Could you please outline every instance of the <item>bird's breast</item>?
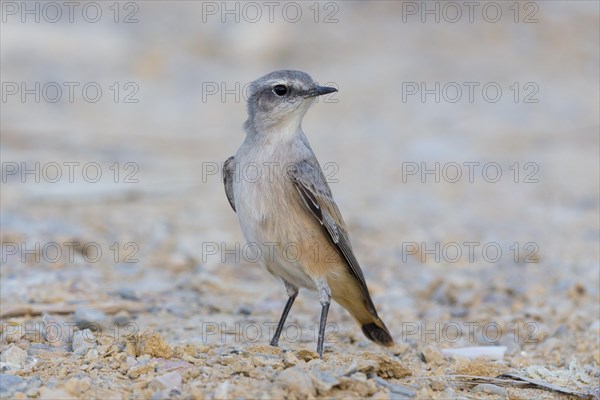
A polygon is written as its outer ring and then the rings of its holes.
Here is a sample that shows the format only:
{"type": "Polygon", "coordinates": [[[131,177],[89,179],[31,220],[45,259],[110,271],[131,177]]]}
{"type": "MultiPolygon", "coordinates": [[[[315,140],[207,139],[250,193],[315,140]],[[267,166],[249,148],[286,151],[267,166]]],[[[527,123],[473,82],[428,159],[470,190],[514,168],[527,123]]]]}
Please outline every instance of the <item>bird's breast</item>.
{"type": "Polygon", "coordinates": [[[255,159],[251,161],[241,161],[236,167],[236,174],[233,186],[236,208],[242,229],[248,241],[253,240],[259,241],[272,240],[278,225],[285,216],[295,198],[291,196],[290,189],[293,189],[285,173],[285,169],[281,162],[268,159],[255,159]]]}

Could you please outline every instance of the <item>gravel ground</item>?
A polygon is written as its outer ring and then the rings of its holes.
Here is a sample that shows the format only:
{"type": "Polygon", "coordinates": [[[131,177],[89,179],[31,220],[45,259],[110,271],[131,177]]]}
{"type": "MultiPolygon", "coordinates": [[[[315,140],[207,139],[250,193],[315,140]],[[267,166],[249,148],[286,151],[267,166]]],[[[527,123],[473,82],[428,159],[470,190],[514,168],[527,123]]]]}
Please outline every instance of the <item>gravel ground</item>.
{"type": "Polygon", "coordinates": [[[501,17],[495,22],[488,2],[477,3],[471,23],[466,5],[456,2],[463,17],[453,23],[454,10],[439,2],[295,3],[302,13],[296,23],[292,7],[277,3],[271,23],[265,3],[259,20],[244,3],[228,3],[236,15],[223,14],[222,2],[119,2],[98,2],[102,17],[96,22],[78,6],[70,23],[66,7],[56,24],[47,3],[39,3],[40,22],[22,10],[19,2],[4,2],[1,32],[2,105],[1,284],[0,398],[173,398],[192,399],[271,398],[454,398],[513,399],[596,398],[600,397],[599,150],[599,3],[558,1],[518,3],[500,2],[501,17]],[[244,84],[281,67],[307,71],[319,82],[337,84],[340,92],[310,109],[303,127],[328,176],[376,304],[397,344],[387,350],[367,341],[346,311],[333,304],[323,360],[317,358],[315,335],[320,306],[314,293],[300,291],[278,349],[267,345],[287,297],[282,285],[253,262],[223,191],[219,168],[243,141],[244,84]],[[423,8],[439,9],[439,22],[423,8]],[[63,96],[54,102],[58,85],[63,96]]]}

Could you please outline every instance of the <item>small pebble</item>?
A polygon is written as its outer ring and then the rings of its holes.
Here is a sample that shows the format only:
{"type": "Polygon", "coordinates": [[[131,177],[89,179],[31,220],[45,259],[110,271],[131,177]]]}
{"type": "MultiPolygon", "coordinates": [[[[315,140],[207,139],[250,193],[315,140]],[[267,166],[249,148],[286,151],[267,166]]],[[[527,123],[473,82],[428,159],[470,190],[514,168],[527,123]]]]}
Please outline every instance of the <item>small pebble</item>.
{"type": "Polygon", "coordinates": [[[252,314],[252,309],[246,306],[240,306],[238,310],[238,314],[246,316],[248,316],[252,314]]]}
{"type": "Polygon", "coordinates": [[[412,397],[416,396],[416,392],[413,389],[397,384],[390,383],[373,373],[366,375],[371,379],[375,380],[376,383],[380,386],[388,389],[394,394],[402,395],[406,397],[412,397]]]}
{"type": "Polygon", "coordinates": [[[82,379],[74,378],[69,379],[65,384],[65,388],[70,394],[75,395],[80,395],[84,393],[91,388],[91,379],[87,377],[82,379]]]}
{"type": "Polygon", "coordinates": [[[296,355],[292,352],[285,352],[283,355],[283,361],[286,368],[289,367],[294,366],[300,361],[296,355]]]}
{"type": "Polygon", "coordinates": [[[106,323],[107,319],[107,315],[103,312],[98,310],[93,309],[84,307],[77,307],[73,317],[75,321],[80,329],[84,329],[88,328],[95,331],[102,329],[102,325],[106,323]]]}
{"type": "Polygon", "coordinates": [[[368,378],[366,374],[362,372],[357,372],[353,374],[352,373],[351,377],[353,380],[361,382],[366,382],[368,378]]]}
{"type": "Polygon", "coordinates": [[[118,326],[123,326],[128,324],[131,320],[131,315],[126,311],[124,310],[119,312],[113,316],[113,323],[118,326]]]}
{"type": "Polygon", "coordinates": [[[127,287],[122,287],[117,290],[116,294],[120,296],[121,298],[129,300],[139,300],[139,296],[138,296],[133,288],[127,287]]]}
{"type": "Polygon", "coordinates": [[[314,359],[318,359],[319,357],[318,353],[314,351],[303,349],[296,352],[296,354],[297,358],[305,361],[309,361],[314,359]]]}
{"type": "Polygon", "coordinates": [[[472,391],[478,393],[483,393],[497,395],[504,397],[508,397],[508,393],[506,389],[502,387],[496,385],[490,384],[479,384],[474,387],[473,387],[472,391]]]}
{"type": "Polygon", "coordinates": [[[85,357],[85,360],[88,362],[95,360],[99,357],[99,353],[98,352],[95,348],[90,348],[85,357]]]}
{"type": "Polygon", "coordinates": [[[135,379],[144,374],[154,371],[155,367],[159,364],[156,362],[151,362],[147,361],[129,368],[127,372],[128,377],[132,379],[135,379]]]}
{"type": "Polygon", "coordinates": [[[2,353],[1,360],[7,363],[16,365],[20,367],[24,366],[26,362],[27,356],[27,352],[14,344],[10,344],[2,353]]]}
{"type": "Polygon", "coordinates": [[[74,331],[74,322],[68,322],[61,317],[44,314],[42,318],[43,325],[42,334],[45,340],[52,346],[67,349],[70,342],[72,342],[72,338],[74,331]]]}
{"type": "Polygon", "coordinates": [[[63,387],[50,388],[46,386],[42,386],[39,390],[40,399],[44,400],[67,399],[73,398],[73,395],[69,394],[63,387]]]}
{"type": "Polygon", "coordinates": [[[275,384],[290,392],[294,393],[301,398],[313,397],[316,393],[316,389],[310,376],[307,372],[302,370],[296,366],[285,370],[280,373],[275,380],[275,384]]]}
{"type": "Polygon", "coordinates": [[[178,372],[172,371],[174,372],[169,372],[162,375],[157,376],[152,379],[149,384],[149,388],[155,391],[162,391],[166,390],[169,391],[175,389],[180,391],[182,387],[182,376],[178,372]]]}
{"type": "Polygon", "coordinates": [[[81,355],[86,354],[88,350],[96,346],[95,337],[91,330],[87,329],[83,329],[85,330],[75,332],[73,336],[73,341],[72,346],[74,352],[81,355]]]}
{"type": "Polygon", "coordinates": [[[173,349],[164,340],[159,333],[150,330],[146,330],[135,337],[135,354],[138,356],[149,356],[168,359],[173,356],[173,349]]]}
{"type": "Polygon", "coordinates": [[[335,386],[339,385],[340,381],[336,377],[330,373],[325,371],[322,371],[316,368],[313,368],[310,373],[313,383],[319,392],[326,392],[330,390],[335,386]]]}
{"type": "Polygon", "coordinates": [[[431,389],[435,391],[442,391],[446,389],[446,384],[441,380],[434,380],[430,385],[431,389]]]}
{"type": "Polygon", "coordinates": [[[229,389],[229,381],[225,381],[219,385],[215,391],[212,397],[216,400],[227,400],[229,397],[229,393],[228,395],[229,389]]]}
{"type": "Polygon", "coordinates": [[[15,375],[7,374],[0,374],[0,397],[5,398],[10,398],[16,391],[21,390],[22,386],[24,386],[24,382],[23,378],[15,375]]]}
{"type": "Polygon", "coordinates": [[[436,348],[433,346],[426,346],[422,351],[422,356],[424,360],[426,363],[430,363],[436,365],[441,364],[443,361],[443,356],[441,352],[436,348]]]}

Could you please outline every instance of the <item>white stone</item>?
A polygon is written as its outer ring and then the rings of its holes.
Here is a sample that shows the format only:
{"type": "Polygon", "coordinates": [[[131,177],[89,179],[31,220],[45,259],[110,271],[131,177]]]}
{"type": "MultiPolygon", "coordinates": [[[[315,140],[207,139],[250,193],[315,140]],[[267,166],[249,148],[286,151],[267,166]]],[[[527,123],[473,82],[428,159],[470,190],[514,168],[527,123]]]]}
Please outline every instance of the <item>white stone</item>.
{"type": "Polygon", "coordinates": [[[73,341],[72,348],[73,346],[73,351],[79,354],[83,354],[87,353],[87,350],[92,348],[96,346],[95,336],[90,329],[86,329],[84,330],[75,332],[73,336],[73,341]]]}
{"type": "Polygon", "coordinates": [[[27,357],[27,352],[19,347],[11,343],[2,353],[1,360],[7,363],[21,366],[21,367],[25,365],[27,357]]]}

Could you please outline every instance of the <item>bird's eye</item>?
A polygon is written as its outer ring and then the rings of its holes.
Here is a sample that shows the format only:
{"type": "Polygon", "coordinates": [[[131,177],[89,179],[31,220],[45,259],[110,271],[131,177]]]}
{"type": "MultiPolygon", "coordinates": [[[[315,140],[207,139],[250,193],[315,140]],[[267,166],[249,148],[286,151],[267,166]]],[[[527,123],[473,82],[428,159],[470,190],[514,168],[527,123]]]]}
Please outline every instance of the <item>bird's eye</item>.
{"type": "Polygon", "coordinates": [[[288,88],[284,85],[277,85],[273,87],[273,91],[276,95],[280,96],[284,96],[287,94],[288,90],[288,88]]]}

